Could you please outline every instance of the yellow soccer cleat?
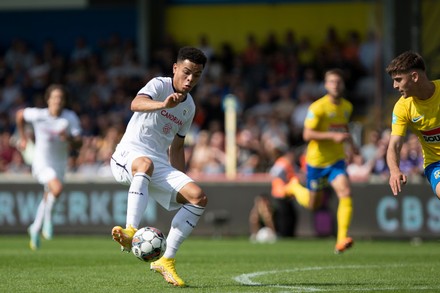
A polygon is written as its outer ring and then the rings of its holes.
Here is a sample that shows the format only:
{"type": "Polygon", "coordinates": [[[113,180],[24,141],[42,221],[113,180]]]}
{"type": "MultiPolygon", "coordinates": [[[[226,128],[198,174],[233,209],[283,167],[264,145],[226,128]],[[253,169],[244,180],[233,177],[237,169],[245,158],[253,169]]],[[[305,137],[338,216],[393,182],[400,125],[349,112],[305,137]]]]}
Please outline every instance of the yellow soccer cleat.
{"type": "Polygon", "coordinates": [[[173,258],[167,258],[163,257],[156,261],[151,263],[150,268],[152,270],[161,274],[166,281],[171,284],[175,286],[181,287],[185,287],[186,286],[184,281],[178,276],[176,271],[175,268],[175,259],[173,258]]]}
{"type": "Polygon", "coordinates": [[[335,248],[335,254],[339,254],[345,251],[353,246],[354,242],[352,238],[348,237],[341,241],[339,241],[337,242],[335,248]]]}
{"type": "Polygon", "coordinates": [[[118,242],[121,246],[121,251],[130,252],[132,247],[132,239],[137,230],[138,229],[136,229],[130,225],[127,228],[123,229],[123,228],[119,226],[115,226],[112,230],[112,237],[114,241],[118,242]]]}

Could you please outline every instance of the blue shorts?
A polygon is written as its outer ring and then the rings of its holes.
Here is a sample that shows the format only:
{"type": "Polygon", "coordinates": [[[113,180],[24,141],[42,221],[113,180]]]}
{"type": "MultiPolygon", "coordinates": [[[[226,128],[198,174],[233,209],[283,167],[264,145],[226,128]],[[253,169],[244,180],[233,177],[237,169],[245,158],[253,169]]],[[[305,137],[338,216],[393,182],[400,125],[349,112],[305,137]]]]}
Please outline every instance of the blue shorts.
{"type": "Polygon", "coordinates": [[[339,175],[342,174],[347,176],[346,169],[345,160],[341,160],[327,167],[323,168],[319,168],[313,167],[307,164],[307,188],[312,191],[318,191],[323,189],[339,175]]]}
{"type": "Polygon", "coordinates": [[[432,163],[425,168],[424,172],[426,177],[431,185],[432,191],[433,189],[434,194],[436,194],[436,187],[437,185],[440,181],[440,161],[434,163],[432,163]]]}

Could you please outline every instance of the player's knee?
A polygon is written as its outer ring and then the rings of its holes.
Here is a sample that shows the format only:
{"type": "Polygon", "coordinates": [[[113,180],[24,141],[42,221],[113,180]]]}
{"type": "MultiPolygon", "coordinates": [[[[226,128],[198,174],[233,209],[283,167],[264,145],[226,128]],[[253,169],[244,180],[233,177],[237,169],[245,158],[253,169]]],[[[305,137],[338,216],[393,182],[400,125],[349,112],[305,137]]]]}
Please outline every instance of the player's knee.
{"type": "Polygon", "coordinates": [[[184,200],[192,204],[204,207],[206,207],[208,200],[206,195],[202,189],[197,185],[193,183],[191,183],[187,185],[180,191],[181,196],[182,196],[186,199],[184,200]]]}
{"type": "Polygon", "coordinates": [[[132,165],[132,173],[134,174],[139,173],[143,173],[147,174],[151,176],[153,174],[154,168],[154,164],[151,159],[150,159],[146,157],[140,157],[135,160],[132,165]]]}
{"type": "Polygon", "coordinates": [[[435,189],[435,193],[438,199],[440,200],[440,183],[438,184],[437,184],[435,189]]]}
{"type": "Polygon", "coordinates": [[[208,203],[208,199],[206,195],[203,191],[204,190],[200,190],[200,192],[195,195],[193,204],[204,207],[206,207],[207,203],[208,203]]]}
{"type": "Polygon", "coordinates": [[[49,189],[53,196],[57,197],[62,193],[63,189],[63,185],[61,181],[57,179],[55,179],[50,182],[49,183],[49,189]]]}
{"type": "Polygon", "coordinates": [[[343,198],[350,197],[351,195],[351,189],[348,185],[346,186],[342,186],[336,189],[335,187],[335,190],[338,197],[339,198],[343,198]]]}

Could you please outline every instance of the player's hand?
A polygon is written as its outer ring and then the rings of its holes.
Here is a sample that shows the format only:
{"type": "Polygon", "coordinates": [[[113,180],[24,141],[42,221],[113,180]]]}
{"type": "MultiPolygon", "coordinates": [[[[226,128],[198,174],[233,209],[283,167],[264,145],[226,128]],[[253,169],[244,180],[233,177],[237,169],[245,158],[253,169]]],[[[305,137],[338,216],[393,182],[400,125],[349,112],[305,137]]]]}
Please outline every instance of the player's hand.
{"type": "Polygon", "coordinates": [[[406,184],[407,182],[407,176],[404,174],[400,172],[396,172],[398,173],[391,173],[389,181],[389,184],[393,193],[394,196],[397,196],[398,193],[401,192],[402,189],[401,188],[402,184],[406,184]]]}
{"type": "Polygon", "coordinates": [[[334,132],[333,139],[333,141],[337,143],[341,143],[345,141],[349,141],[353,138],[351,138],[351,134],[347,132],[334,132]]]}
{"type": "Polygon", "coordinates": [[[69,140],[69,136],[66,129],[65,129],[59,132],[59,140],[62,141],[67,141],[69,140]]]}
{"type": "Polygon", "coordinates": [[[185,96],[184,94],[180,93],[173,93],[166,98],[164,102],[165,106],[165,108],[173,108],[175,107],[184,100],[185,96]]]}
{"type": "Polygon", "coordinates": [[[18,139],[18,140],[16,144],[16,147],[20,152],[25,150],[27,145],[27,139],[23,138],[22,138],[18,139]]]}

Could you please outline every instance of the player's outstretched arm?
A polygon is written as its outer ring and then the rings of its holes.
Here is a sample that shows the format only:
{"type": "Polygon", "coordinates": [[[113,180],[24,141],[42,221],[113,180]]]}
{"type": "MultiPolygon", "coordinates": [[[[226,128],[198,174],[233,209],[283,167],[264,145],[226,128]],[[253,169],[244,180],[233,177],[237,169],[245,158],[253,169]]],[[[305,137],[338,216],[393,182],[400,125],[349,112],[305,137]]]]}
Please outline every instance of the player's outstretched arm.
{"type": "Polygon", "coordinates": [[[401,136],[391,135],[387,151],[386,159],[390,173],[389,184],[393,193],[396,197],[398,193],[401,192],[401,185],[407,183],[407,176],[401,172],[399,165],[400,165],[400,153],[403,143],[403,137],[401,136]]]}
{"type": "Polygon", "coordinates": [[[150,96],[144,95],[137,95],[133,100],[131,104],[131,110],[135,112],[147,112],[159,110],[169,108],[174,108],[185,99],[185,95],[178,93],[173,93],[167,97],[164,101],[156,101],[152,100],[150,96]]]}
{"type": "Polygon", "coordinates": [[[16,124],[17,130],[19,137],[18,143],[17,144],[17,148],[20,150],[24,150],[26,147],[27,141],[25,133],[25,123],[24,114],[24,109],[21,109],[17,111],[16,116],[16,124]]]}

